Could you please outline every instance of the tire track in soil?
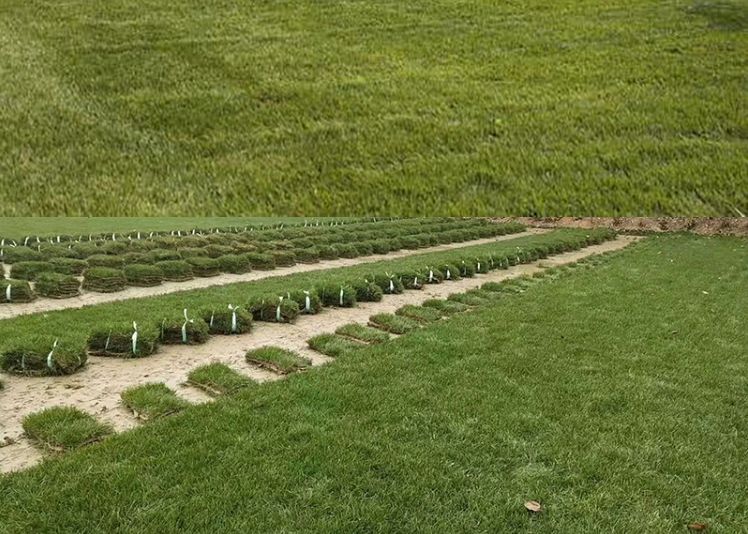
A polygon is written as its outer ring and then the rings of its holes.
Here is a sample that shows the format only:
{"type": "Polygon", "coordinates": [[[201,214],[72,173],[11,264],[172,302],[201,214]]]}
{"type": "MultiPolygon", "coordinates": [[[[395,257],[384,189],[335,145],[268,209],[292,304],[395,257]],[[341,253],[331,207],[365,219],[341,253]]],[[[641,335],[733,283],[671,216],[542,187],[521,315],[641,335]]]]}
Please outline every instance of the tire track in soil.
{"type": "MultiPolygon", "coordinates": [[[[402,250],[383,255],[372,255],[346,259],[328,260],[310,264],[300,263],[290,267],[281,267],[268,271],[256,270],[243,274],[232,274],[224,273],[214,277],[198,278],[182,282],[166,282],[154,287],[128,287],[122,291],[111,293],[100,293],[83,290],[79,296],[65,299],[55,299],[40,297],[29,303],[5,303],[0,306],[0,320],[36,313],[79,308],[86,306],[118,301],[150,297],[241,282],[247,282],[305,272],[310,272],[357,265],[407,257],[420,254],[458,249],[471,246],[491,243],[550,232],[550,229],[530,228],[523,232],[456,243],[452,243],[412,250],[402,250]]],[[[7,278],[10,272],[10,265],[2,265],[7,278]]]]}
{"type": "Polygon", "coordinates": [[[404,304],[419,304],[431,298],[445,298],[452,293],[458,293],[476,288],[488,281],[499,281],[535,273],[548,267],[573,263],[589,256],[621,249],[641,238],[632,236],[620,236],[613,240],[575,251],[560,254],[532,263],[519,265],[462,280],[424,286],[423,290],[410,290],[398,295],[386,295],[381,302],[363,302],[352,308],[324,308],[320,314],[300,316],[296,324],[256,322],[250,334],[234,336],[212,336],[205,345],[164,345],[158,353],[142,359],[123,359],[91,356],[85,370],[69,376],[31,378],[4,374],[5,388],[0,394],[4,408],[0,414],[0,440],[7,436],[14,440],[14,444],[0,448],[0,473],[24,469],[38,462],[43,456],[23,435],[21,423],[24,416],[47,407],[62,405],[74,406],[112,425],[116,431],[124,431],[140,424],[120,402],[120,394],[124,389],[149,382],[163,382],[180,396],[194,403],[208,402],[214,400],[201,390],[185,383],[189,372],[200,365],[213,362],[220,362],[259,382],[278,380],[283,377],[248,364],[243,357],[248,350],[271,344],[286,348],[311,359],[314,367],[334,359],[309,349],[305,341],[317,334],[334,331],[338,327],[351,322],[366,324],[370,316],[377,313],[392,313],[404,304]]]}

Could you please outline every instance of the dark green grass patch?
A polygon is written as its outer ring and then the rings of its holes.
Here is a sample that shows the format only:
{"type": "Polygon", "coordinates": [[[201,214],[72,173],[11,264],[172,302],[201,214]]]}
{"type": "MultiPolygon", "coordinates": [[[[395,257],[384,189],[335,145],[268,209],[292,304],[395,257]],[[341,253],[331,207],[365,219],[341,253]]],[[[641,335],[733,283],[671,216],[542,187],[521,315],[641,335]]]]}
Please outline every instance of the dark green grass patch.
{"type": "Polygon", "coordinates": [[[439,311],[441,314],[446,316],[466,311],[470,309],[470,306],[462,303],[451,300],[435,299],[430,299],[423,302],[421,306],[428,308],[432,308],[439,311]]]}
{"type": "Polygon", "coordinates": [[[38,275],[35,285],[35,289],[38,294],[45,297],[61,299],[74,297],[80,294],[80,290],[81,282],[74,276],[55,273],[50,273],[46,272],[38,275]]]}
{"type": "Polygon", "coordinates": [[[439,310],[429,307],[410,305],[405,305],[396,310],[395,314],[404,317],[410,318],[423,323],[427,323],[437,321],[441,319],[442,315],[439,310]]]}
{"type": "Polygon", "coordinates": [[[112,427],[98,421],[92,416],[73,407],[56,406],[33,413],[24,418],[22,424],[25,433],[34,443],[45,449],[56,452],[66,451],[81,447],[101,440],[113,433],[112,427]]]}
{"type": "Polygon", "coordinates": [[[105,293],[110,293],[123,290],[127,285],[127,280],[122,270],[105,267],[90,267],[84,273],[83,288],[90,291],[105,293]]]}
{"type": "Polygon", "coordinates": [[[296,257],[293,251],[276,250],[271,253],[271,255],[276,266],[281,267],[285,267],[292,266],[296,264],[296,257]]]}
{"type": "Polygon", "coordinates": [[[227,307],[216,309],[210,309],[204,310],[199,314],[208,325],[210,334],[228,335],[248,333],[251,330],[253,318],[251,312],[242,307],[228,305],[227,307]]]}
{"type": "Polygon", "coordinates": [[[293,323],[300,314],[300,308],[298,303],[290,298],[287,298],[283,296],[265,295],[252,298],[247,305],[252,314],[254,319],[259,321],[293,323]]]}
{"type": "Polygon", "coordinates": [[[217,260],[221,271],[226,273],[237,274],[243,274],[251,271],[251,262],[245,255],[239,254],[229,254],[218,257],[217,260]]]}
{"type": "Polygon", "coordinates": [[[188,383],[202,389],[212,396],[229,395],[234,394],[243,389],[251,386],[255,384],[253,380],[240,374],[225,364],[219,363],[211,363],[199,367],[191,371],[188,376],[188,383]]]}
{"type": "Polygon", "coordinates": [[[293,372],[305,370],[311,366],[311,360],[300,356],[293,352],[279,347],[271,346],[266,346],[260,348],[248,351],[245,357],[247,362],[272,371],[282,374],[288,374],[293,372]]]}
{"type": "Polygon", "coordinates": [[[270,254],[252,252],[244,253],[244,257],[248,260],[250,264],[252,269],[257,270],[270,270],[275,269],[276,265],[275,261],[272,255],[270,254]]]}
{"type": "Polygon", "coordinates": [[[354,307],[356,304],[356,290],[349,285],[345,284],[341,285],[335,284],[326,284],[315,287],[315,290],[322,302],[323,306],[342,307],[354,307]]]}
{"type": "Polygon", "coordinates": [[[87,344],[90,353],[99,356],[110,356],[126,358],[138,358],[148,356],[157,352],[161,337],[161,332],[156,326],[139,324],[134,322],[121,324],[104,324],[97,328],[89,337],[87,344]]]}
{"type": "Polygon", "coordinates": [[[285,297],[293,301],[298,305],[300,314],[315,314],[320,312],[323,306],[322,300],[315,290],[299,290],[291,292],[287,292],[285,297]]]}
{"type": "Polygon", "coordinates": [[[339,335],[367,343],[372,344],[382,343],[388,341],[390,338],[389,334],[378,329],[367,326],[357,323],[349,323],[336,329],[335,333],[339,335]]]}
{"type": "Polygon", "coordinates": [[[0,509],[4,510],[2,528],[9,532],[53,532],[62,528],[79,532],[152,532],[187,523],[193,531],[303,531],[500,532],[571,534],[593,532],[684,532],[691,521],[705,521],[713,532],[742,532],[748,521],[743,495],[748,492],[746,396],[748,332],[745,328],[748,249],[741,239],[668,236],[652,238],[592,268],[578,268],[467,314],[461,314],[383,345],[361,348],[360,357],[344,358],[294,378],[244,390],[232,398],[187,410],[183,415],[119,435],[24,472],[0,478],[0,509]],[[542,502],[544,513],[531,517],[522,504],[530,498],[542,502]]]}
{"type": "Polygon", "coordinates": [[[331,357],[338,357],[359,349],[366,345],[361,342],[352,340],[346,337],[334,334],[320,334],[311,338],[307,342],[309,347],[316,351],[331,357]]]}
{"type": "Polygon", "coordinates": [[[96,254],[85,259],[90,267],[105,267],[117,269],[122,269],[125,264],[124,256],[100,254],[96,254]]]}
{"type": "Polygon", "coordinates": [[[88,262],[82,259],[60,257],[62,258],[53,258],[48,261],[53,267],[55,272],[62,274],[77,276],[81,276],[88,266],[88,262]]]}
{"type": "Polygon", "coordinates": [[[177,413],[190,406],[189,402],[177,396],[175,392],[162,383],[152,383],[130,388],[121,393],[121,398],[125,406],[132,411],[137,418],[144,420],[151,420],[163,417],[177,413]]]}
{"type": "Polygon", "coordinates": [[[362,278],[349,281],[349,285],[354,288],[356,296],[356,300],[362,302],[378,302],[382,300],[384,293],[380,286],[363,278],[362,278]]]}
{"type": "Polygon", "coordinates": [[[421,326],[419,322],[413,319],[397,315],[384,313],[374,315],[369,318],[369,325],[387,332],[395,334],[404,334],[411,331],[416,330],[421,326]]]}

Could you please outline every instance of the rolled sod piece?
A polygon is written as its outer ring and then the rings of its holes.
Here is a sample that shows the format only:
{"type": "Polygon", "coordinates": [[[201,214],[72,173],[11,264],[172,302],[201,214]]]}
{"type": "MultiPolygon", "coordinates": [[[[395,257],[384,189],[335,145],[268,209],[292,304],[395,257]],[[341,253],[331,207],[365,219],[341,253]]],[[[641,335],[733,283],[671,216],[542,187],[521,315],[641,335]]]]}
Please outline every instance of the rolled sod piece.
{"type": "Polygon", "coordinates": [[[153,383],[129,388],[121,393],[122,400],[126,407],[130,409],[136,417],[142,420],[151,420],[180,412],[190,406],[189,402],[177,396],[175,392],[162,383],[153,383]]]}
{"type": "Polygon", "coordinates": [[[395,314],[401,316],[416,320],[423,323],[427,323],[437,321],[441,319],[442,315],[438,310],[432,308],[413,305],[406,305],[396,310],[395,314]]]}
{"type": "Polygon", "coordinates": [[[103,253],[96,243],[88,242],[80,242],[72,245],[71,250],[75,253],[75,257],[80,259],[84,259],[93,255],[103,253]]]}
{"type": "Polygon", "coordinates": [[[444,281],[453,281],[460,280],[462,277],[460,273],[460,268],[455,264],[449,263],[442,266],[441,269],[444,274],[444,281]]]}
{"type": "Polygon", "coordinates": [[[375,274],[367,276],[366,279],[371,281],[379,286],[382,290],[384,294],[399,294],[403,292],[405,288],[402,282],[394,274],[384,273],[375,274]]]}
{"type": "Polygon", "coordinates": [[[141,252],[129,252],[122,255],[121,257],[125,266],[129,265],[144,264],[148,264],[152,265],[154,262],[153,258],[145,253],[141,252]]]}
{"type": "Polygon", "coordinates": [[[319,252],[316,247],[308,247],[310,248],[298,249],[293,250],[294,255],[297,262],[306,264],[317,263],[320,261],[320,257],[319,252]]]}
{"type": "Polygon", "coordinates": [[[398,334],[403,334],[417,329],[421,326],[419,322],[409,318],[391,314],[384,313],[380,314],[374,315],[369,318],[369,325],[387,332],[398,334]]]}
{"type": "Polygon", "coordinates": [[[299,305],[293,300],[289,299],[284,296],[267,295],[252,298],[248,304],[248,308],[251,312],[255,320],[270,322],[280,322],[289,323],[294,322],[300,313],[299,305]]]}
{"type": "Polygon", "coordinates": [[[279,347],[271,346],[266,346],[260,348],[248,351],[245,357],[247,362],[283,375],[298,371],[304,370],[311,366],[311,360],[300,356],[293,352],[279,347]]]}
{"type": "Polygon", "coordinates": [[[336,329],[335,333],[341,336],[353,339],[370,344],[379,344],[387,341],[391,338],[388,333],[374,328],[356,323],[349,323],[336,329]]]}
{"type": "Polygon", "coordinates": [[[14,279],[31,280],[36,280],[40,274],[54,272],[54,265],[48,262],[40,261],[23,261],[12,264],[10,275],[14,279]]]}
{"type": "Polygon", "coordinates": [[[125,275],[122,270],[104,267],[91,267],[84,272],[83,288],[92,291],[106,293],[116,292],[125,289],[127,282],[125,275]]]}
{"type": "Polygon", "coordinates": [[[424,282],[427,284],[438,284],[444,282],[444,274],[442,270],[434,266],[428,266],[422,270],[424,278],[424,282]]]}
{"type": "Polygon", "coordinates": [[[183,260],[168,260],[155,263],[155,266],[159,268],[163,276],[164,280],[178,282],[190,280],[194,278],[192,267],[190,264],[183,260]]]}
{"type": "Polygon", "coordinates": [[[326,333],[315,336],[311,338],[307,341],[309,347],[316,351],[331,357],[339,357],[345,354],[359,350],[366,345],[361,342],[352,340],[348,338],[334,334],[330,334],[326,333]]]}
{"type": "Polygon", "coordinates": [[[163,344],[201,344],[206,342],[210,335],[208,324],[200,317],[193,318],[187,314],[181,315],[183,316],[166,318],[162,321],[160,331],[160,339],[163,344]]]}
{"type": "Polygon", "coordinates": [[[315,290],[321,299],[323,306],[342,307],[354,307],[356,304],[356,290],[349,285],[328,283],[323,285],[317,286],[315,290]]]}
{"type": "Polygon", "coordinates": [[[287,250],[276,250],[271,252],[270,252],[276,266],[285,267],[292,266],[296,264],[296,257],[293,251],[287,250]]]}
{"type": "Polygon", "coordinates": [[[337,252],[337,255],[341,258],[347,258],[349,259],[358,257],[359,253],[356,247],[352,244],[344,243],[333,245],[337,252]]]}
{"type": "Polygon", "coordinates": [[[403,285],[405,289],[418,290],[423,289],[423,287],[426,282],[426,277],[423,272],[413,270],[411,271],[405,271],[401,272],[396,275],[403,285]]]}
{"type": "Polygon", "coordinates": [[[250,263],[252,269],[257,270],[270,270],[275,269],[276,265],[272,255],[263,253],[255,252],[251,252],[243,254],[250,263]]]}
{"type": "Polygon", "coordinates": [[[382,300],[383,296],[383,290],[376,284],[365,279],[359,279],[347,283],[352,287],[353,287],[356,293],[356,300],[362,302],[378,302],[382,300]]]}
{"type": "Polygon", "coordinates": [[[339,258],[338,251],[336,248],[330,245],[319,245],[316,247],[319,254],[320,260],[334,260],[339,258]]]}
{"type": "Polygon", "coordinates": [[[160,268],[154,265],[148,264],[135,264],[125,266],[123,271],[128,284],[132,286],[144,287],[148,287],[160,285],[163,281],[163,274],[160,268]]]}
{"type": "Polygon", "coordinates": [[[37,445],[45,449],[56,452],[67,451],[100,441],[113,433],[113,428],[109,425],[99,422],[92,416],[73,407],[65,406],[55,406],[26,416],[22,422],[22,426],[29,439],[37,445]]]}
{"type": "Polygon", "coordinates": [[[208,325],[210,334],[226,335],[237,334],[243,334],[248,332],[252,329],[253,318],[251,312],[242,307],[225,306],[220,308],[203,309],[199,315],[208,325]]]}
{"type": "Polygon", "coordinates": [[[322,308],[322,302],[319,296],[315,290],[296,290],[298,291],[288,292],[285,297],[297,303],[301,314],[315,314],[320,312],[322,308]]]}
{"type": "Polygon", "coordinates": [[[358,256],[369,256],[374,254],[373,248],[370,242],[365,241],[351,244],[355,247],[358,256]]]}
{"type": "Polygon", "coordinates": [[[244,388],[250,387],[256,384],[253,380],[240,374],[226,365],[221,363],[211,363],[199,367],[191,371],[188,376],[188,383],[203,390],[212,396],[229,395],[233,394],[244,388]]]}
{"type": "Polygon", "coordinates": [[[156,263],[167,261],[177,261],[182,259],[182,256],[176,250],[168,249],[154,249],[147,252],[147,255],[156,263]]]}
{"type": "Polygon", "coordinates": [[[385,239],[378,239],[369,242],[372,248],[373,254],[377,254],[382,255],[390,253],[392,249],[390,241],[385,239]]]}
{"type": "Polygon", "coordinates": [[[437,310],[445,316],[466,311],[471,308],[467,305],[459,302],[439,299],[431,299],[422,303],[422,306],[435,309],[437,310]]]}
{"type": "Polygon", "coordinates": [[[84,366],[87,360],[87,354],[85,348],[64,340],[58,340],[45,336],[37,336],[10,343],[0,356],[0,367],[7,372],[30,376],[51,376],[72,374],[84,366]]]}
{"type": "Polygon", "coordinates": [[[53,258],[48,261],[53,267],[54,271],[61,274],[76,276],[81,276],[82,274],[88,266],[88,262],[85,260],[74,258],[61,257],[59,258],[53,258]]]}
{"type": "Polygon", "coordinates": [[[23,246],[6,246],[2,248],[2,256],[0,256],[0,260],[7,264],[11,264],[20,262],[35,261],[44,261],[47,257],[42,253],[35,249],[23,246]]]}
{"type": "Polygon", "coordinates": [[[87,258],[88,265],[91,267],[107,267],[111,268],[120,269],[124,266],[124,258],[121,256],[117,256],[102,254],[97,254],[87,258]]]}
{"type": "Polygon", "coordinates": [[[204,249],[207,255],[211,258],[218,258],[235,252],[233,247],[228,245],[214,244],[210,244],[206,246],[205,245],[204,249]]]}
{"type": "Polygon", "coordinates": [[[28,281],[24,280],[4,279],[0,279],[0,303],[20,303],[33,301],[36,297],[28,281]]]}
{"type": "Polygon", "coordinates": [[[59,299],[75,297],[80,294],[80,282],[76,277],[57,273],[43,273],[38,276],[35,287],[37,293],[46,297],[59,299]]]}
{"type": "Polygon", "coordinates": [[[122,254],[127,251],[129,247],[128,243],[124,241],[107,241],[99,246],[100,251],[105,254],[112,255],[118,255],[122,254]]]}
{"type": "Polygon", "coordinates": [[[208,255],[204,248],[190,247],[185,247],[183,248],[179,248],[178,251],[182,258],[197,257],[207,257],[208,255]]]}
{"type": "Polygon", "coordinates": [[[152,325],[139,325],[135,323],[115,323],[98,326],[90,335],[87,343],[89,352],[94,355],[111,357],[132,358],[146,357],[157,352],[160,339],[160,330],[152,325]]]}
{"type": "Polygon", "coordinates": [[[207,277],[218,276],[221,271],[219,261],[213,258],[201,257],[192,257],[185,260],[192,267],[193,275],[200,277],[207,277]]]}
{"type": "Polygon", "coordinates": [[[244,254],[228,254],[217,258],[220,270],[225,273],[238,274],[243,274],[251,271],[251,264],[244,254]]]}
{"type": "Polygon", "coordinates": [[[475,276],[475,266],[473,260],[469,259],[464,259],[460,260],[459,264],[458,264],[460,276],[464,278],[470,278],[475,276]]]}

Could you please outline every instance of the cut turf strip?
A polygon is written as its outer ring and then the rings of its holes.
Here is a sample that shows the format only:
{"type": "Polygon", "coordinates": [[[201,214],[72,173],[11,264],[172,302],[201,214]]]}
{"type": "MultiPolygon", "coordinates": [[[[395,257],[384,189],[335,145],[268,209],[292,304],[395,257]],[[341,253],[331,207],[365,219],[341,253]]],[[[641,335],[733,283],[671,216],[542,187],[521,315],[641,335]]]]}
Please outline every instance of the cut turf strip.
{"type": "Polygon", "coordinates": [[[252,386],[256,383],[249,378],[240,374],[225,364],[215,362],[197,368],[190,372],[188,376],[188,383],[205,391],[212,396],[217,396],[231,394],[235,393],[241,389],[252,386]]]}
{"type": "Polygon", "coordinates": [[[122,392],[121,397],[123,402],[133,413],[139,419],[146,421],[174,414],[190,406],[190,403],[180,398],[169,388],[165,384],[159,383],[150,383],[128,389],[122,392]]]}
{"type": "Polygon", "coordinates": [[[331,357],[339,357],[347,353],[353,352],[362,348],[366,345],[361,342],[352,340],[345,337],[334,334],[320,334],[308,340],[308,344],[311,349],[331,357]]]}
{"type": "MultiPolygon", "coordinates": [[[[137,423],[120,401],[120,391],[150,381],[163,382],[195,403],[207,399],[207,395],[193,388],[180,389],[190,371],[199,366],[215,361],[224,363],[259,382],[277,380],[281,375],[246,364],[245,355],[248,350],[268,345],[278,345],[309,357],[314,365],[327,363],[330,359],[307,348],[307,339],[321,332],[329,332],[352,322],[365,324],[370,316],[379,313],[392,313],[406,304],[420,304],[444,299],[451,293],[470,291],[488,282],[496,282],[541,272],[541,265],[564,265],[595,255],[622,249],[640,238],[620,236],[614,240],[547,258],[533,264],[524,264],[461,280],[428,285],[422,291],[407,291],[401,294],[385,296],[381,302],[360,302],[356,308],[325,309],[319,314],[301,316],[294,326],[277,323],[256,323],[250,335],[216,336],[201,345],[164,345],[160,352],[143,359],[91,358],[87,367],[77,374],[63,377],[30,379],[4,374],[5,389],[0,394],[4,409],[0,411],[0,428],[5,428],[0,438],[7,436],[15,440],[16,444],[0,448],[0,471],[14,471],[35,464],[41,457],[22,435],[21,419],[36,407],[46,404],[60,404],[73,405],[87,412],[96,413],[98,418],[113,425],[117,432],[131,428],[137,423]]],[[[447,307],[464,305],[448,301],[447,307]]]]}
{"type": "Polygon", "coordinates": [[[396,315],[415,320],[422,323],[428,323],[440,320],[443,317],[441,312],[433,308],[408,304],[395,311],[396,315]]]}
{"type": "Polygon", "coordinates": [[[373,327],[395,334],[401,335],[420,328],[421,323],[413,319],[389,313],[383,313],[374,315],[369,318],[368,324],[373,327]]]}
{"type": "Polygon", "coordinates": [[[79,308],[85,306],[131,299],[148,297],[217,286],[281,276],[295,273],[316,271],[406,257],[425,253],[452,250],[477,245],[551,232],[545,229],[530,229],[526,231],[487,238],[409,250],[394,251],[384,256],[375,254],[348,259],[344,258],[324,261],[312,264],[300,264],[271,271],[257,270],[242,274],[222,274],[205,278],[179,278],[184,281],[167,281],[155,287],[128,287],[113,293],[85,292],[79,296],[62,300],[50,299],[37,299],[30,302],[22,302],[0,307],[0,319],[4,319],[32,313],[79,308]]]}
{"type": "Polygon", "coordinates": [[[23,421],[23,429],[33,443],[47,450],[58,452],[66,451],[99,441],[114,431],[110,426],[99,422],[92,416],[76,408],[68,406],[55,406],[26,416],[23,421]]]}
{"type": "Polygon", "coordinates": [[[247,362],[283,375],[298,371],[302,371],[310,367],[313,363],[308,359],[300,356],[293,352],[280,347],[272,346],[266,346],[247,352],[246,357],[247,362]]]}
{"type": "Polygon", "coordinates": [[[388,341],[391,338],[389,334],[380,330],[357,323],[350,323],[340,327],[335,330],[335,333],[341,336],[349,338],[369,344],[376,344],[388,341]]]}

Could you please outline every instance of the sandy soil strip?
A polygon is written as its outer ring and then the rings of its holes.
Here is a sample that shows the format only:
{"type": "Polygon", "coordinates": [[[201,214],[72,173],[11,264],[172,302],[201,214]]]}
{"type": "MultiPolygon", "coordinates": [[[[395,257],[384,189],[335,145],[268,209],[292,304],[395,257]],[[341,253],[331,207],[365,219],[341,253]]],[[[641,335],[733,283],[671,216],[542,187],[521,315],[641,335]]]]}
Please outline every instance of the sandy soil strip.
{"type": "Polygon", "coordinates": [[[0,393],[0,441],[7,435],[17,443],[0,449],[0,472],[8,472],[25,468],[39,461],[41,454],[29,445],[22,432],[21,421],[26,414],[57,405],[73,405],[110,423],[119,431],[136,426],[136,421],[120,403],[120,392],[127,388],[149,382],[164,382],[180,395],[193,402],[203,402],[211,399],[199,389],[185,385],[188,373],[197,366],[215,361],[224,363],[260,382],[280,379],[278,375],[257,368],[245,362],[244,355],[247,350],[270,344],[290,349],[312,359],[314,365],[326,364],[330,358],[308,349],[305,341],[318,333],[331,332],[338,327],[351,322],[366,323],[372,314],[391,312],[406,304],[419,304],[427,299],[439,298],[478,287],[487,281],[499,281],[543,270],[545,266],[568,264],[589,256],[623,248],[639,238],[621,235],[617,239],[529,264],[524,264],[457,281],[428,285],[422,291],[408,291],[399,295],[388,295],[379,303],[361,303],[355,308],[325,308],[320,314],[301,317],[296,324],[257,323],[250,334],[237,336],[214,336],[206,344],[193,346],[167,345],[157,354],[143,359],[126,359],[91,357],[84,371],[69,376],[34,378],[3,375],[6,386],[0,393]]]}
{"type": "MultiPolygon", "coordinates": [[[[507,240],[549,232],[549,229],[532,228],[523,232],[457,243],[452,243],[414,250],[402,250],[383,255],[373,255],[354,258],[323,261],[313,264],[300,264],[290,267],[283,267],[268,271],[255,271],[244,274],[223,274],[214,277],[198,278],[183,282],[167,282],[155,287],[130,287],[115,293],[100,293],[84,291],[80,296],[66,299],[39,298],[30,303],[7,303],[0,305],[0,320],[33,313],[76,308],[110,302],[148,297],[235,283],[253,281],[303,272],[308,272],[356,265],[406,257],[418,254],[451,250],[471,246],[507,240]]],[[[7,273],[10,266],[5,266],[7,273]]]]}

